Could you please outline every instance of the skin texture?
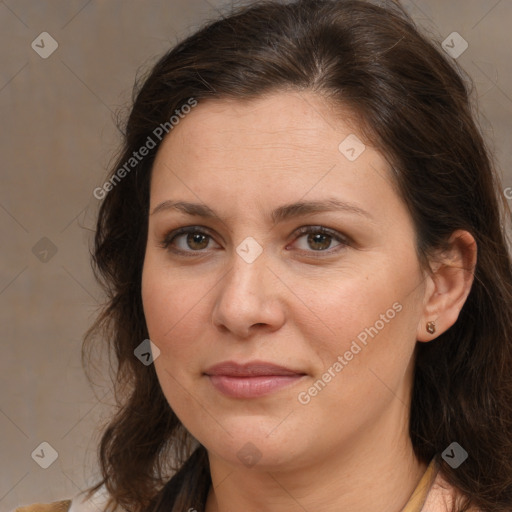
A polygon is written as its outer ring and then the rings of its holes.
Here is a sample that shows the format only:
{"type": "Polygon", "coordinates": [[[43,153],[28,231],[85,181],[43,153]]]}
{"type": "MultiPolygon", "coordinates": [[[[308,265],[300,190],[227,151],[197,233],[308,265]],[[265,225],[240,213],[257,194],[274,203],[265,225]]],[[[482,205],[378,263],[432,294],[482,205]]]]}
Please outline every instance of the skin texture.
{"type": "Polygon", "coordinates": [[[251,101],[217,100],[201,101],[173,130],[162,143],[154,164],[151,184],[149,229],[142,281],[144,311],[151,340],[162,351],[154,362],[158,378],[169,404],[192,435],[208,449],[213,485],[208,497],[206,512],[249,511],[374,511],[377,502],[381,511],[398,511],[404,506],[427,466],[415,458],[408,432],[409,405],[416,343],[433,340],[455,322],[470,289],[473,276],[460,268],[474,268],[477,247],[469,232],[454,232],[452,250],[433,263],[434,275],[421,269],[415,250],[415,232],[410,215],[392,185],[388,162],[368,143],[358,158],[351,162],[337,147],[347,136],[358,131],[312,92],[278,92],[251,101]],[[305,373],[300,380],[262,398],[231,398],[220,393],[203,372],[212,365],[229,359],[242,363],[257,359],[274,363],[305,373]],[[365,209],[369,216],[346,211],[318,212],[273,223],[269,212],[285,204],[331,198],[365,209]],[[217,214],[212,218],[194,216],[169,208],[152,213],[159,203],[170,200],[205,204],[217,214]],[[349,361],[344,356],[361,332],[377,323],[395,303],[401,307],[349,361]],[[264,251],[250,264],[236,250],[248,236],[254,238],[264,251]],[[346,243],[326,235],[322,240],[296,232],[302,226],[322,226],[335,231],[346,243]],[[201,226],[195,239],[181,234],[165,249],[161,243],[170,232],[183,226],[201,226]],[[331,380],[305,404],[297,399],[330,369],[331,380]],[[331,370],[340,355],[346,363],[341,371],[331,370]],[[436,334],[426,332],[426,322],[436,321],[436,334]],[[254,466],[238,455],[249,452],[254,466]],[[172,252],[172,248],[187,252],[183,255],[172,252]]]}

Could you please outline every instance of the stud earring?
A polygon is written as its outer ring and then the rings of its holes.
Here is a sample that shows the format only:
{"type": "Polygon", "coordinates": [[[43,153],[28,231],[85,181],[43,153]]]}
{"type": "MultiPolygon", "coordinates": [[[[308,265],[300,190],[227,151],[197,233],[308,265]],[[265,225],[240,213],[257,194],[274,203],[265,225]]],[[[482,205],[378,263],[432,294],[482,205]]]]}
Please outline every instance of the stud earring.
{"type": "Polygon", "coordinates": [[[426,325],[426,329],[430,334],[434,334],[436,330],[435,322],[433,321],[429,321],[426,325]]]}

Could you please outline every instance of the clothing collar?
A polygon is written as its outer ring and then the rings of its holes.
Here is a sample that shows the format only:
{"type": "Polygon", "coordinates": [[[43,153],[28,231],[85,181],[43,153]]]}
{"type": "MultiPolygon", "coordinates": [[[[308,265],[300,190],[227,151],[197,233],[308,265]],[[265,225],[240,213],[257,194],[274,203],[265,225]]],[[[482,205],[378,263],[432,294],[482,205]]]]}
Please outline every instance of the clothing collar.
{"type": "Polygon", "coordinates": [[[421,512],[426,501],[428,495],[439,472],[439,466],[436,459],[433,458],[427,468],[420,481],[405,506],[401,512],[421,512]]]}
{"type": "MultiPolygon", "coordinates": [[[[410,497],[407,503],[401,512],[421,512],[430,491],[439,471],[439,466],[434,457],[426,470],[417,486],[410,497]]],[[[86,500],[79,496],[74,497],[68,512],[96,512],[103,510],[108,498],[105,488],[102,486],[92,497],[90,500],[86,500]]]]}

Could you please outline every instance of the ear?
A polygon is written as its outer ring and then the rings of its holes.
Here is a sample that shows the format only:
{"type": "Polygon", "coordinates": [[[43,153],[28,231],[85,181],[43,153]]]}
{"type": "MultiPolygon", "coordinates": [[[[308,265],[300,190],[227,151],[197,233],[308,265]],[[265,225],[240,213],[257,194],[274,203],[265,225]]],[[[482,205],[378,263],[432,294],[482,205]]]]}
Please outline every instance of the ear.
{"type": "Polygon", "coordinates": [[[477,245],[475,240],[469,232],[464,230],[455,230],[449,240],[449,249],[439,251],[431,261],[432,272],[427,275],[423,311],[417,329],[417,340],[421,342],[429,342],[450,328],[456,321],[470,291],[474,278],[474,274],[477,258],[477,245]],[[435,322],[435,332],[430,334],[427,330],[427,322],[435,322]]]}

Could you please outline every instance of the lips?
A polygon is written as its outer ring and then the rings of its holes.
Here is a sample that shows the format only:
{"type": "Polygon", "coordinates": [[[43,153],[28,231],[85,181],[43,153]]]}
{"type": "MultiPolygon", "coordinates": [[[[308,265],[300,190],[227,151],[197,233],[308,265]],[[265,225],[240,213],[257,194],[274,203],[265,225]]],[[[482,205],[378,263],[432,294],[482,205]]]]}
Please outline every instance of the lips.
{"type": "Polygon", "coordinates": [[[259,361],[255,361],[243,364],[236,363],[231,361],[227,361],[218,364],[211,367],[204,372],[208,375],[220,375],[232,377],[245,377],[268,376],[291,376],[304,375],[304,372],[297,371],[281,366],[266,362],[259,361]]]}
{"type": "Polygon", "coordinates": [[[224,395],[234,398],[254,398],[270,394],[290,385],[295,383],[306,375],[304,372],[295,370],[271,363],[259,361],[254,361],[244,364],[227,361],[213,366],[206,370],[205,374],[215,389],[224,395]]]}

